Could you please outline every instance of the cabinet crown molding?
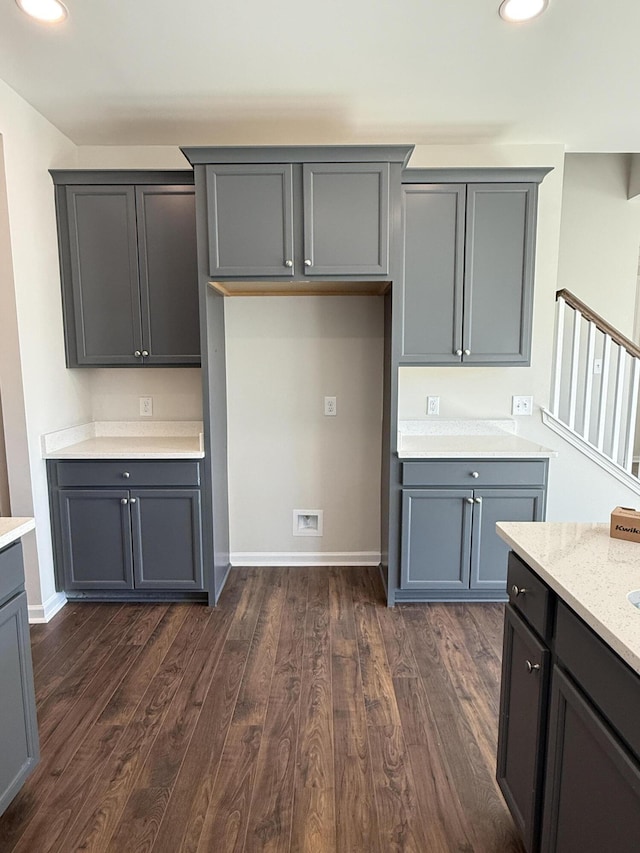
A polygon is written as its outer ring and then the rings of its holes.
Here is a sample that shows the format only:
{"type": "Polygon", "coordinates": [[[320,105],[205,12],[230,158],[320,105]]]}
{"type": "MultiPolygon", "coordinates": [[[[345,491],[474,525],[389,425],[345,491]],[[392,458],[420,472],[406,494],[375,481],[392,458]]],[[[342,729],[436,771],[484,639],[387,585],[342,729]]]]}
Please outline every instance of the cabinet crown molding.
{"type": "Polygon", "coordinates": [[[414,149],[413,145],[349,145],[345,146],[286,146],[182,147],[181,151],[192,165],[255,163],[263,164],[270,163],[307,163],[320,162],[324,163],[387,162],[400,163],[405,167],[414,149]]]}
{"type": "Polygon", "coordinates": [[[471,183],[533,183],[540,184],[553,167],[506,167],[468,168],[448,167],[446,168],[405,168],[402,173],[402,183],[406,184],[471,183]]]}

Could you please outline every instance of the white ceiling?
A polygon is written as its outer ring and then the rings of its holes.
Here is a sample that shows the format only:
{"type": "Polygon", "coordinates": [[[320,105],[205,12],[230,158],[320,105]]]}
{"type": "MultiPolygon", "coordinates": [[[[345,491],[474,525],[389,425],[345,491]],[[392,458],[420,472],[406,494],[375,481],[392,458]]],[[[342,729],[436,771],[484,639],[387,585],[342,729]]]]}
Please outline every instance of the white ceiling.
{"type": "Polygon", "coordinates": [[[456,143],[564,143],[572,151],[640,151],[640,0],[551,0],[546,14],[529,24],[507,25],[497,14],[499,0],[279,0],[66,0],[70,18],[58,27],[38,25],[27,18],[11,0],[0,0],[0,77],[77,144],[247,144],[365,142],[456,143]]]}

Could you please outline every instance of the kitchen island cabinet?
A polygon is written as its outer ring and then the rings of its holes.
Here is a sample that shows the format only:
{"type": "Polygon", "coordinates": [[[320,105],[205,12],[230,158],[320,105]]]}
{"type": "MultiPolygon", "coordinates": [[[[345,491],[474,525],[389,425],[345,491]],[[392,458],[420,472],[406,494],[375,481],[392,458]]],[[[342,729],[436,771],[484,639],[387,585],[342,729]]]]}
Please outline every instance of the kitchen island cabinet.
{"type": "Polygon", "coordinates": [[[39,747],[30,645],[26,594],[24,590],[24,576],[21,543],[12,539],[33,528],[32,520],[0,518],[0,684],[2,692],[0,703],[0,815],[4,812],[39,760],[39,747]]]}
{"type": "Polygon", "coordinates": [[[637,544],[610,540],[606,525],[531,525],[499,524],[500,536],[522,555],[509,554],[509,604],[506,612],[497,771],[498,782],[530,853],[630,853],[636,849],[640,828],[640,729],[635,711],[640,701],[640,615],[626,599],[626,594],[637,580],[637,544]]]}
{"type": "Polygon", "coordinates": [[[51,172],[55,183],[67,361],[67,366],[172,366],[199,365],[200,356],[194,176],[189,172],[76,172],[55,170],[51,172]]]}

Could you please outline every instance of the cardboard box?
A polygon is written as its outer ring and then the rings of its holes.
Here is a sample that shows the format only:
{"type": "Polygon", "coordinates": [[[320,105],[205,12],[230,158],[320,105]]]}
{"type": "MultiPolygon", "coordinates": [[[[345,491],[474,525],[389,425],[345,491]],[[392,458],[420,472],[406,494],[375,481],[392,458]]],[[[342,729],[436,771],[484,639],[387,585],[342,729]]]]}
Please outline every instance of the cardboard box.
{"type": "Polygon", "coordinates": [[[640,512],[633,509],[618,506],[612,511],[610,527],[610,537],[620,539],[636,542],[640,542],[640,512]]]}

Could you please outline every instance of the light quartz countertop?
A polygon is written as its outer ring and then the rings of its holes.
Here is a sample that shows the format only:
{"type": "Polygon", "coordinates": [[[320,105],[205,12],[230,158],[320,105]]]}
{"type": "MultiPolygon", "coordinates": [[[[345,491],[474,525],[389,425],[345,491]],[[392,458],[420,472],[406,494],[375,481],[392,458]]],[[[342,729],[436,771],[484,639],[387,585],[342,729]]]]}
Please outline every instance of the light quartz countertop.
{"type": "Polygon", "coordinates": [[[628,592],[640,589],[640,543],[609,538],[609,524],[564,523],[556,522],[499,522],[497,526],[498,535],[625,661],[640,675],[640,610],[627,599],[628,592]]]}
{"type": "Polygon", "coordinates": [[[454,459],[458,458],[517,459],[546,458],[557,456],[557,452],[515,435],[515,421],[508,419],[484,420],[480,419],[435,419],[429,420],[400,421],[399,425],[398,444],[398,458],[403,459],[454,459]]]}
{"type": "Polygon", "coordinates": [[[147,422],[95,422],[74,427],[42,436],[42,452],[45,459],[195,459],[205,457],[201,422],[169,422],[151,421],[147,422]]]}
{"type": "Polygon", "coordinates": [[[25,517],[0,517],[0,550],[8,546],[19,539],[28,532],[35,528],[35,522],[33,518],[25,517]]]}

